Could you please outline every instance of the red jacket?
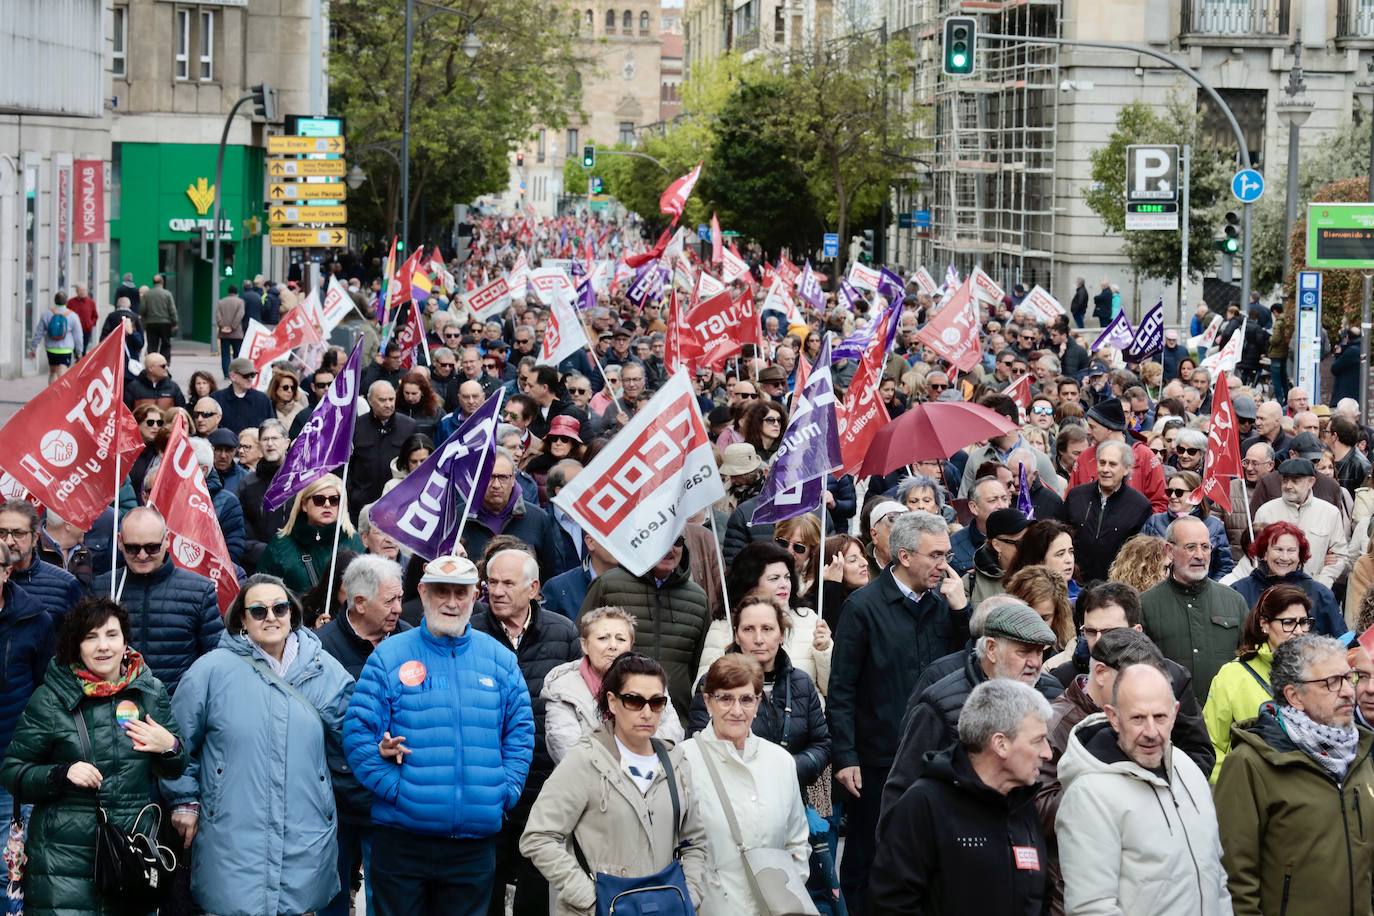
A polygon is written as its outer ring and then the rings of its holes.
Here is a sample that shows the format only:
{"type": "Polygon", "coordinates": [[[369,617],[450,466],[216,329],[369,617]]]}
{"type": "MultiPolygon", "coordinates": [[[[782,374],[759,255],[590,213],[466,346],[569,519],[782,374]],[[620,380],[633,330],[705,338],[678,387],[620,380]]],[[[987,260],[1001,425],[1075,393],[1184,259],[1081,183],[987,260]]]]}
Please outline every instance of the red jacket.
{"type": "MultiPolygon", "coordinates": [[[[1162,463],[1156,454],[1141,442],[1133,442],[1134,465],[1129,485],[1149,498],[1153,512],[1164,512],[1168,505],[1164,491],[1165,483],[1162,463]]],[[[1068,484],[1069,488],[1097,480],[1096,449],[1095,444],[1081,453],[1074,467],[1068,484]]]]}
{"type": "Polygon", "coordinates": [[[67,303],[68,308],[79,317],[85,337],[90,347],[91,335],[97,323],[97,305],[91,297],[71,297],[67,303]]]}

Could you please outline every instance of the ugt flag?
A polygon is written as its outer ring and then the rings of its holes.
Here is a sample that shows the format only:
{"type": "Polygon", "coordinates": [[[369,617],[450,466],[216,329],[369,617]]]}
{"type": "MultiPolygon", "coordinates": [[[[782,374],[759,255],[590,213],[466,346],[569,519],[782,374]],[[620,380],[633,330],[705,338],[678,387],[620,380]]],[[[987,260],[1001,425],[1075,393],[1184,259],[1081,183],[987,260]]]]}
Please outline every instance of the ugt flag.
{"type": "Polygon", "coordinates": [[[725,492],[689,376],[679,370],[670,378],[597,457],[552,499],[634,576],[642,575],[667,553],[684,529],[688,519],[723,496],[725,492]]]}
{"type": "Polygon", "coordinates": [[[1227,511],[1231,511],[1230,479],[1239,476],[1241,472],[1238,433],[1230,391],[1227,372],[1219,372],[1213,391],[1213,407],[1204,461],[1204,472],[1201,493],[1227,511]]]}
{"type": "Polygon", "coordinates": [[[409,551],[429,560],[454,552],[469,500],[479,499],[489,480],[494,459],[491,455],[504,389],[498,390],[414,471],[373,505],[369,514],[370,523],[389,534],[409,551]]]}
{"type": "Polygon", "coordinates": [[[317,405],[300,433],[291,444],[278,471],[264,493],[263,506],[268,511],[273,511],[311,483],[347,462],[351,452],[357,411],[356,404],[359,386],[362,338],[359,339],[341,371],[317,405]]]}
{"type": "Polygon", "coordinates": [[[784,436],[750,522],[754,524],[774,523],[817,510],[826,475],[843,464],[835,412],[835,398],[831,374],[831,358],[829,340],[827,335],[805,385],[798,396],[784,436]]]}
{"type": "Polygon", "coordinates": [[[1163,348],[1163,332],[1164,314],[1162,299],[1146,313],[1126,350],[1125,357],[1128,362],[1139,363],[1161,352],[1163,348]]]}

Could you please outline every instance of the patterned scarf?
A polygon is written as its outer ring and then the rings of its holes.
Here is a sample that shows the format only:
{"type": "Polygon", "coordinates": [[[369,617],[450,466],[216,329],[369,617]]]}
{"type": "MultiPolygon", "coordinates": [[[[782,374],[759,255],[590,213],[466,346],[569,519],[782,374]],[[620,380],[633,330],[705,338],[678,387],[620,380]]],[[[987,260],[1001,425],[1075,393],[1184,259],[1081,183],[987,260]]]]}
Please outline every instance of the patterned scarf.
{"type": "Polygon", "coordinates": [[[1279,711],[1279,718],[1288,736],[1299,748],[1332,774],[1338,782],[1343,782],[1356,754],[1359,736],[1353,723],[1343,728],[1324,725],[1316,722],[1305,713],[1291,706],[1282,706],[1279,711]]]}
{"type": "Polygon", "coordinates": [[[129,686],[144,668],[143,657],[135,650],[127,647],[121,663],[121,674],[116,681],[105,681],[78,663],[71,664],[70,668],[78,680],[85,695],[95,697],[107,697],[116,695],[129,686]]]}

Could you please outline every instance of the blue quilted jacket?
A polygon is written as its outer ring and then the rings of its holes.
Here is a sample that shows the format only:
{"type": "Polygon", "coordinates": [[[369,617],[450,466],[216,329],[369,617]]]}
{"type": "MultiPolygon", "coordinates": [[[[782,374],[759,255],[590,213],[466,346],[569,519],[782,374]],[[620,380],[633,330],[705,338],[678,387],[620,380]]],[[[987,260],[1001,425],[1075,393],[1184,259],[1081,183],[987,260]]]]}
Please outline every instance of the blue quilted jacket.
{"type": "Polygon", "coordinates": [[[21,571],[16,569],[12,572],[10,581],[21,588],[41,605],[43,609],[52,615],[54,625],[61,620],[62,616],[79,602],[83,596],[81,587],[75,576],[60,567],[35,556],[28,569],[21,571]]]}
{"type": "Polygon", "coordinates": [[[18,721],[36,688],[40,685],[55,649],[54,621],[37,600],[12,581],[3,586],[3,611],[0,615],[0,649],[3,653],[3,681],[0,685],[0,755],[8,746],[18,721]]]}
{"type": "Polygon", "coordinates": [[[484,838],[500,832],[504,815],[520,797],[533,755],[534,729],[529,693],[514,654],[488,635],[468,627],[461,637],[439,637],[424,624],[382,641],[367,660],[357,684],[344,724],[344,744],[347,760],[359,782],[373,793],[372,823],[423,834],[457,838],[484,838]],[[385,732],[406,738],[405,746],[411,751],[400,766],[380,756],[378,744],[385,732]]]}

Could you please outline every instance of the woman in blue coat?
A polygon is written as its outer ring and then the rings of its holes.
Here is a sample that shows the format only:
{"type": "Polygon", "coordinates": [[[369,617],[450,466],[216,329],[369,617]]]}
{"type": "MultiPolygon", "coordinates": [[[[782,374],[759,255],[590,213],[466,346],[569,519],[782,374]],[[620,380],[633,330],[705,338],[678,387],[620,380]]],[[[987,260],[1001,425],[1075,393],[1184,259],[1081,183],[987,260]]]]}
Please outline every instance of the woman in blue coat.
{"type": "Polygon", "coordinates": [[[183,777],[163,784],[174,810],[172,820],[185,845],[193,850],[192,893],[199,906],[220,916],[274,916],[314,912],[329,903],[338,890],[335,807],[329,761],[338,760],[343,719],[352,693],[353,680],[302,623],[302,608],[279,578],[259,574],[248,579],[227,614],[219,646],[193,664],[179,684],[172,705],[191,759],[183,777]]]}
{"type": "Polygon", "coordinates": [[[1234,566],[1229,540],[1222,520],[1211,515],[1206,500],[1195,506],[1189,497],[1201,486],[1201,478],[1195,472],[1172,469],[1165,469],[1169,475],[1166,483],[1165,492],[1168,502],[1167,511],[1152,515],[1143,526],[1140,533],[1164,538],[1169,525],[1177,518],[1187,515],[1199,518],[1207,528],[1211,545],[1211,564],[1208,576],[1215,581],[1230,573],[1234,566]]]}
{"type": "Polygon", "coordinates": [[[1348,629],[1339,604],[1333,592],[1328,587],[1312,578],[1303,568],[1310,557],[1310,546],[1305,534],[1298,526],[1285,520],[1267,525],[1259,532],[1250,548],[1250,555],[1255,567],[1250,575],[1235,582],[1233,586],[1254,609],[1260,597],[1268,588],[1281,584],[1291,585],[1304,591],[1312,601],[1310,614],[1313,619],[1312,633],[1336,637],[1345,633],[1348,629]]]}

